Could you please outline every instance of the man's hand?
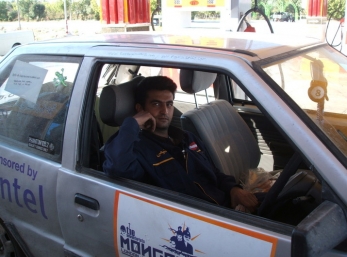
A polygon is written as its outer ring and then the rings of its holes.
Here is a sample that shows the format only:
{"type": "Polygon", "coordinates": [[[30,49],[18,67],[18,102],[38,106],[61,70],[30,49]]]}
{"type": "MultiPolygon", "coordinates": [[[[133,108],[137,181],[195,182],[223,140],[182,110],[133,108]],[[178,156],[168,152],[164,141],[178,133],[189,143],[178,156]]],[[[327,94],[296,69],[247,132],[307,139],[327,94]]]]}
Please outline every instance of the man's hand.
{"type": "Polygon", "coordinates": [[[156,122],[153,116],[149,113],[144,111],[141,111],[137,113],[137,114],[133,116],[137,122],[140,128],[141,129],[148,130],[152,132],[154,132],[156,127],[156,122]]]}
{"type": "Polygon", "coordinates": [[[252,213],[256,210],[256,208],[258,205],[258,201],[256,197],[253,194],[246,191],[241,188],[237,187],[233,187],[230,192],[231,200],[231,207],[235,209],[238,205],[242,205],[245,207],[252,213]]]}

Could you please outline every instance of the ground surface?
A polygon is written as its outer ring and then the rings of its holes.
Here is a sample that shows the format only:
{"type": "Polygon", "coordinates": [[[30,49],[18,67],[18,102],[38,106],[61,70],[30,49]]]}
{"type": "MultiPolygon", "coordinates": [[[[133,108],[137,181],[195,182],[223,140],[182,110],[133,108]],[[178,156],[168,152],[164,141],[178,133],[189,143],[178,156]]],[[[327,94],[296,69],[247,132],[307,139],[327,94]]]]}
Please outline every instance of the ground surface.
{"type": "MultiPolygon", "coordinates": [[[[102,25],[100,21],[68,21],[67,23],[63,20],[59,21],[49,21],[31,22],[27,22],[21,21],[20,24],[22,30],[31,30],[34,32],[35,40],[38,41],[47,40],[51,39],[64,37],[68,34],[76,35],[93,34],[101,33],[101,29],[102,25]]],[[[18,30],[19,26],[19,21],[15,22],[0,22],[0,31],[9,31],[18,30]]]]}

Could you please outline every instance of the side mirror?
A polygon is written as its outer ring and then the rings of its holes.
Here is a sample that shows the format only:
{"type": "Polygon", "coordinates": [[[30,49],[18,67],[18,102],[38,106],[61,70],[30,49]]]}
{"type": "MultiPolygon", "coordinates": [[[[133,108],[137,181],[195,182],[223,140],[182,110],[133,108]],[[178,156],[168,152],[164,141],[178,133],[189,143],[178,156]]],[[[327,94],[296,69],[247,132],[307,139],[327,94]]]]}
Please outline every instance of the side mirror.
{"type": "Polygon", "coordinates": [[[328,201],[324,201],[295,228],[292,234],[291,257],[319,257],[329,250],[333,248],[347,238],[347,222],[343,211],[338,204],[328,201]]]}

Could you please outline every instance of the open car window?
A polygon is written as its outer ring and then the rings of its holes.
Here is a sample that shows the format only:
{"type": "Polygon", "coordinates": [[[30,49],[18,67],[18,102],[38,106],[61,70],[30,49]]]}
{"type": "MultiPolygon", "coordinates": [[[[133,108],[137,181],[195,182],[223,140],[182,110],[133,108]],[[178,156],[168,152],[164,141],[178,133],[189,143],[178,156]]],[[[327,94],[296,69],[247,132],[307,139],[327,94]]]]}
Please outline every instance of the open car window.
{"type": "MultiPolygon", "coordinates": [[[[102,147],[109,138],[120,129],[118,127],[110,126],[104,123],[100,117],[100,95],[104,87],[111,85],[116,87],[130,81],[139,76],[145,77],[152,76],[166,76],[170,78],[177,84],[178,88],[175,98],[174,107],[178,110],[174,114],[173,121],[175,126],[182,128],[181,120],[181,116],[190,111],[196,108],[195,99],[193,95],[185,92],[181,89],[179,76],[181,72],[179,68],[127,65],[117,64],[110,64],[104,63],[102,67],[98,80],[99,82],[95,100],[95,114],[99,130],[92,130],[92,132],[99,131],[104,141],[95,148],[95,143],[90,149],[90,154],[86,159],[84,166],[103,172],[102,163],[104,159],[102,147]]],[[[272,172],[275,174],[286,166],[294,152],[292,147],[264,115],[259,112],[250,112],[244,110],[239,114],[252,132],[251,137],[254,137],[262,154],[259,169],[252,170],[253,174],[260,172],[272,172]]],[[[275,217],[269,218],[289,224],[296,224],[298,220],[303,218],[321,202],[320,193],[321,187],[320,183],[315,176],[303,162],[300,173],[293,180],[288,188],[282,194],[284,198],[289,194],[298,193],[291,185],[302,184],[298,181],[307,181],[310,183],[305,184],[305,190],[310,191],[307,186],[311,188],[311,192],[314,192],[313,202],[308,202],[304,212],[299,211],[297,206],[292,206],[288,203],[280,208],[287,208],[286,212],[276,213],[275,217]],[[298,211],[301,215],[291,215],[298,211]]],[[[220,83],[219,87],[231,87],[227,90],[232,91],[235,99],[251,102],[237,83],[224,74],[219,74],[224,76],[223,79],[230,80],[230,83],[220,83]]],[[[208,101],[212,102],[216,100],[215,93],[216,93],[213,82],[210,87],[206,90],[208,95],[208,101]]],[[[197,93],[196,100],[200,106],[207,103],[206,93],[204,91],[197,93]]],[[[228,153],[234,145],[230,145],[222,151],[228,153]]],[[[250,185],[250,181],[242,181],[246,187],[250,185]]],[[[93,140],[98,137],[94,135],[88,137],[89,140],[93,140]]],[[[267,174],[266,177],[270,178],[272,175],[267,174]]],[[[211,131],[211,138],[215,132],[211,131]]],[[[240,108],[235,107],[236,111],[240,108]]],[[[227,113],[224,118],[228,117],[227,113]]],[[[80,140],[85,142],[88,140],[80,140]]]]}

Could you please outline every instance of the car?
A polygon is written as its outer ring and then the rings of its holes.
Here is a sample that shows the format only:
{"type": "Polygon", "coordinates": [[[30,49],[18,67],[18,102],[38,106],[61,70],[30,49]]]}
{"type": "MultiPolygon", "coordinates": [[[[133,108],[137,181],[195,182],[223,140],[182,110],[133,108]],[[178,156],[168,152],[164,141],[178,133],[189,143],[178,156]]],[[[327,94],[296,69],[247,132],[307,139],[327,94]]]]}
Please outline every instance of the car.
{"type": "Polygon", "coordinates": [[[71,37],[19,46],[11,50],[0,62],[0,253],[5,256],[183,256],[187,257],[262,256],[280,257],[315,256],[347,256],[347,139],[346,100],[347,58],[324,42],[313,39],[271,34],[221,32],[207,35],[192,33],[173,34],[148,32],[129,32],[80,37],[71,37]],[[178,90],[175,96],[173,125],[193,132],[203,141],[214,165],[222,172],[232,175],[250,192],[268,192],[255,213],[246,213],[224,207],[181,193],[120,177],[111,179],[103,172],[104,144],[120,127],[123,119],[134,114],[133,90],[144,77],[157,75],[168,76],[178,84],[178,90]],[[180,232],[189,232],[190,237],[183,243],[191,245],[192,253],[178,248],[174,244],[180,232]],[[263,189],[262,182],[273,184],[268,191],[263,189]]]}
{"type": "Polygon", "coordinates": [[[294,21],[294,17],[291,13],[285,12],[277,12],[273,14],[272,20],[275,21],[283,21],[292,22],[294,21]]]}
{"type": "Polygon", "coordinates": [[[162,26],[162,16],[160,15],[154,15],[153,18],[153,25],[156,26],[162,26]]]}
{"type": "Polygon", "coordinates": [[[33,42],[35,40],[33,31],[29,30],[21,30],[17,31],[10,31],[0,32],[0,39],[2,43],[0,46],[0,56],[2,56],[6,54],[11,48],[22,44],[25,44],[33,42]]]}

